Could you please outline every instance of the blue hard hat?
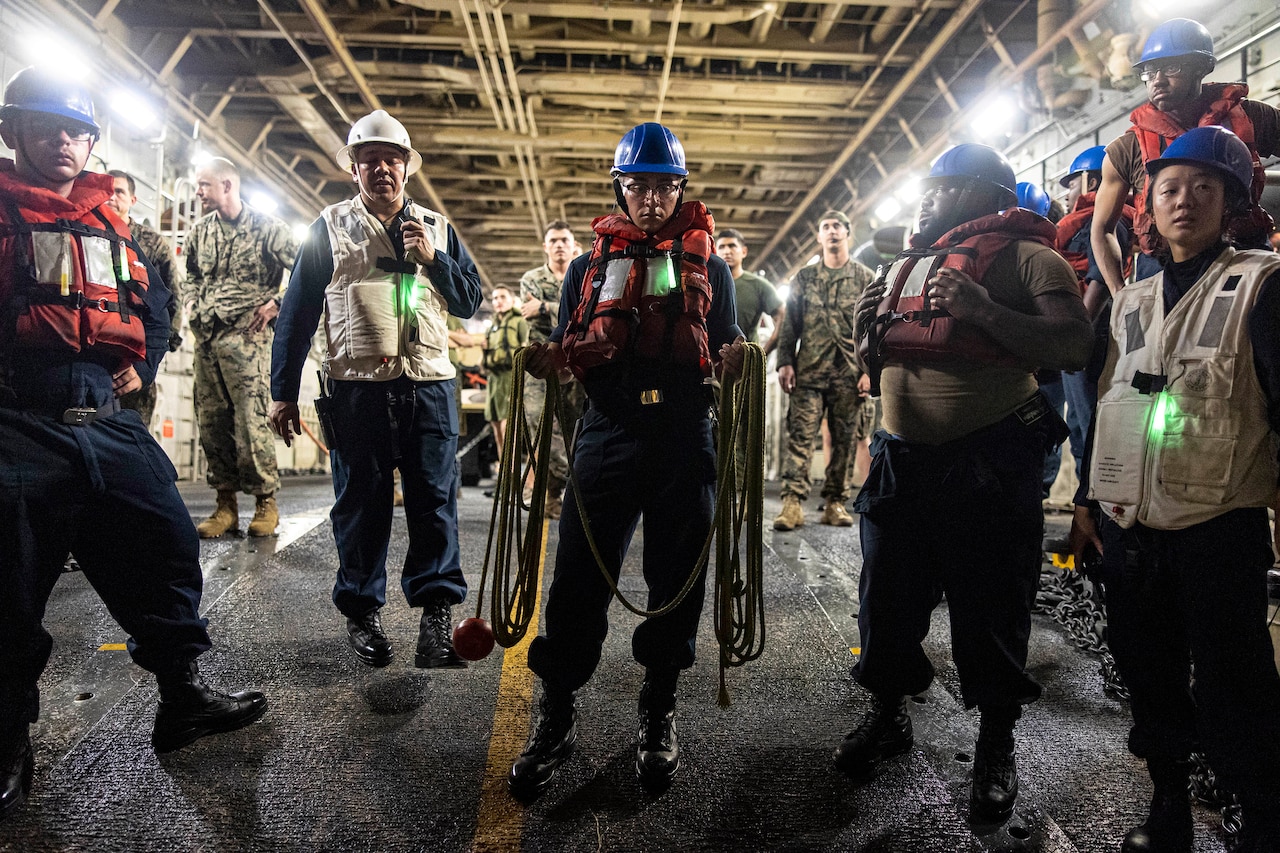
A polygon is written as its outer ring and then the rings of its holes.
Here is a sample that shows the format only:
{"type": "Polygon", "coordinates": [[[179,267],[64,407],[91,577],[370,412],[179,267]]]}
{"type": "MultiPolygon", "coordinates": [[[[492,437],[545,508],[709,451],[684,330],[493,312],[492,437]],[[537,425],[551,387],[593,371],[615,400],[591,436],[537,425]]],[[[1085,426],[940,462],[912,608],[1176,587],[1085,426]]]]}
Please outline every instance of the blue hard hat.
{"type": "Polygon", "coordinates": [[[1165,166],[1177,164],[1191,164],[1205,166],[1213,169],[1235,184],[1237,189],[1247,198],[1253,182],[1254,166],[1253,157],[1246,144],[1230,130],[1220,126],[1205,126],[1191,129],[1170,143],[1161,156],[1147,163],[1147,172],[1153,177],[1165,166]]]}
{"type": "Polygon", "coordinates": [[[31,66],[17,72],[6,84],[3,104],[0,108],[0,120],[9,120],[18,112],[35,112],[51,114],[78,121],[92,127],[95,137],[100,134],[100,128],[96,120],[93,102],[87,88],[80,84],[63,79],[47,70],[31,66]]]}
{"type": "Polygon", "coordinates": [[[1207,61],[1209,71],[1217,64],[1212,37],[1206,28],[1197,21],[1184,18],[1175,18],[1159,25],[1151,33],[1146,41],[1140,58],[1132,67],[1137,68],[1151,60],[1191,56],[1198,56],[1207,61]]]}
{"type": "Polygon", "coordinates": [[[1101,172],[1106,151],[1105,146],[1098,145],[1086,149],[1076,156],[1070,165],[1067,174],[1060,181],[1060,186],[1067,187],[1074,176],[1082,172],[1101,172]]]}
{"type": "Polygon", "coordinates": [[[962,143],[947,150],[934,161],[928,178],[953,178],[966,177],[987,183],[1015,195],[1016,178],[1012,167],[1002,154],[989,146],[975,143],[962,143]]]}
{"type": "Polygon", "coordinates": [[[646,122],[630,128],[617,145],[612,172],[614,174],[657,173],[687,176],[685,153],[681,144],[672,131],[659,123],[646,122]]]}
{"type": "Polygon", "coordinates": [[[1047,216],[1051,206],[1051,200],[1049,196],[1039,185],[1023,181],[1016,184],[1017,206],[1031,211],[1041,216],[1047,216]]]}

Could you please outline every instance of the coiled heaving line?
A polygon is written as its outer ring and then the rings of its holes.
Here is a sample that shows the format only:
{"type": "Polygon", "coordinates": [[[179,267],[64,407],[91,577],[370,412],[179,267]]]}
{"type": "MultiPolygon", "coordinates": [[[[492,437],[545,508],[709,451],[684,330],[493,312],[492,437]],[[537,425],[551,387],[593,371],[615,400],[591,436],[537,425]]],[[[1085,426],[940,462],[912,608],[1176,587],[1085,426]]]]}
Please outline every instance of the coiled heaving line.
{"type": "MultiPolygon", "coordinates": [[[[710,533],[681,591],[663,607],[649,612],[627,600],[604,564],[589,526],[589,507],[579,506],[586,538],[602,575],[622,606],[645,619],[660,616],[677,607],[698,580],[715,546],[714,627],[720,651],[720,683],[718,701],[722,708],[731,704],[725,677],[728,669],[759,658],[765,642],[763,587],[763,452],[765,409],[765,357],[759,345],[747,343],[742,375],[722,388],[718,408],[716,500],[710,533]],[[738,461],[735,436],[745,432],[745,460],[738,461]]],[[[553,415],[567,425],[563,392],[554,374],[546,379],[546,402],[535,434],[531,436],[525,416],[523,400],[527,348],[515,353],[507,438],[502,449],[477,604],[477,616],[481,616],[490,567],[494,570],[489,619],[497,644],[507,649],[523,639],[533,618],[541,582],[540,571],[553,415]],[[532,497],[527,505],[523,502],[522,488],[532,466],[532,497]],[[528,449],[530,462],[521,470],[519,450],[528,449]]],[[[580,494],[570,456],[570,487],[580,494]]]]}

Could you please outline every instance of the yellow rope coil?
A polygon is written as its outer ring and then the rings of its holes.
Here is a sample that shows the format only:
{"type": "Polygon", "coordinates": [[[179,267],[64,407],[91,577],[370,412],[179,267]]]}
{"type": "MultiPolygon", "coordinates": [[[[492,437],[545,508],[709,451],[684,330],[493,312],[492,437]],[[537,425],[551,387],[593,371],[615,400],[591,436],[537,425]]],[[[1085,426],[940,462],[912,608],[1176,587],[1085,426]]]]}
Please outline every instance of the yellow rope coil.
{"type": "MultiPolygon", "coordinates": [[[[591,531],[586,507],[578,506],[584,532],[597,565],[613,593],[624,607],[645,619],[660,616],[676,608],[702,576],[714,543],[716,552],[714,606],[715,630],[720,649],[720,706],[730,704],[725,672],[759,657],[764,646],[763,561],[763,452],[765,359],[759,345],[747,344],[742,375],[720,390],[717,444],[717,484],[715,508],[709,535],[682,589],[663,607],[650,611],[639,607],[623,596],[600,554],[591,531]],[[735,436],[745,429],[745,465],[737,465],[735,436]],[[743,483],[737,484],[737,469],[743,469],[743,483]]],[[[546,379],[546,402],[535,435],[531,438],[523,407],[525,348],[515,354],[507,439],[502,450],[480,586],[477,595],[477,617],[481,614],[491,561],[494,574],[489,616],[497,643],[506,649],[523,639],[531,622],[538,591],[553,413],[565,424],[564,397],[555,375],[546,379]],[[528,506],[523,503],[522,486],[530,468],[520,466],[520,449],[528,449],[533,473],[532,497],[528,506]],[[519,533],[526,510],[523,537],[519,533]]],[[[570,455],[570,487],[579,491],[570,455]]]]}

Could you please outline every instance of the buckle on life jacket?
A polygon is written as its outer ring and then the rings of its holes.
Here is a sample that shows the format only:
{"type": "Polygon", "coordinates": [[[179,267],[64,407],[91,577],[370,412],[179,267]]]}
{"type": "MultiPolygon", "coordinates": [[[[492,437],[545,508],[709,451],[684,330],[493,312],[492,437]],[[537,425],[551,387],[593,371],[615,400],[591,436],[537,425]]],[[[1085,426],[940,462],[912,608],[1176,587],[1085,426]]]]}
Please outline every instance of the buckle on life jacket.
{"type": "Polygon", "coordinates": [[[648,389],[640,392],[640,401],[642,405],[648,405],[657,404],[663,402],[663,393],[661,389],[648,389]]]}

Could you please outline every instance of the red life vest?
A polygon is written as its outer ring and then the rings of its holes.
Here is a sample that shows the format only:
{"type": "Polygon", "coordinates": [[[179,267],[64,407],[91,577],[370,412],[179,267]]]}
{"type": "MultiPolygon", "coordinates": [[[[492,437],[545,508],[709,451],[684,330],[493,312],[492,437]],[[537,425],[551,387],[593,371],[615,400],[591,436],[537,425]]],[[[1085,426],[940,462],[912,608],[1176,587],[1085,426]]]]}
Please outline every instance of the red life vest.
{"type": "Polygon", "coordinates": [[[106,174],[84,173],[76,178],[68,197],[16,180],[13,161],[0,161],[0,307],[6,328],[0,329],[0,340],[8,339],[19,349],[48,349],[75,352],[91,349],[97,354],[117,355],[122,365],[146,358],[143,294],[148,286],[147,274],[127,225],[105,202],[113,192],[114,179],[106,174]]]}
{"type": "MultiPolygon", "coordinates": [[[[1096,193],[1091,192],[1082,194],[1078,197],[1074,209],[1057,223],[1057,233],[1055,239],[1055,248],[1062,257],[1067,260],[1083,284],[1083,278],[1088,271],[1089,263],[1087,252],[1073,250],[1070,247],[1074,239],[1084,230],[1084,240],[1089,240],[1088,232],[1094,211],[1096,193]]],[[[1136,212],[1132,205],[1125,204],[1120,218],[1131,231],[1136,212]]],[[[1124,258],[1124,275],[1128,277],[1133,263],[1132,252],[1124,258]]]]}
{"type": "MultiPolygon", "coordinates": [[[[1233,237],[1245,244],[1258,245],[1275,229],[1271,218],[1258,204],[1266,184],[1266,176],[1255,146],[1254,125],[1240,103],[1248,94],[1248,85],[1241,83],[1204,83],[1202,87],[1203,97],[1211,102],[1198,121],[1197,126],[1224,126],[1234,133],[1248,146],[1253,162],[1253,179],[1251,189],[1251,208],[1232,218],[1228,228],[1233,237]]],[[[1135,136],[1145,165],[1160,157],[1169,144],[1187,131],[1169,115],[1148,102],[1135,109],[1130,116],[1133,126],[1129,129],[1135,136]]],[[[1147,208],[1147,193],[1135,193],[1135,235],[1144,254],[1152,254],[1163,247],[1164,243],[1147,208]]]]}
{"type": "Polygon", "coordinates": [[[654,235],[648,235],[622,214],[611,214],[592,221],[595,236],[580,298],[561,342],[569,368],[580,380],[593,368],[635,356],[677,367],[690,367],[709,377],[712,366],[706,323],[713,297],[706,265],[712,250],[713,219],[702,202],[684,202],[675,215],[654,235]]]}
{"type": "Polygon", "coordinates": [[[910,248],[899,254],[885,275],[890,285],[877,310],[875,321],[861,343],[868,360],[918,363],[948,361],[959,358],[982,363],[1012,366],[1020,363],[1011,353],[975,325],[956,321],[946,310],[932,308],[930,281],[941,267],[960,269],[981,285],[991,263],[999,252],[1015,241],[1026,240],[1052,248],[1056,231],[1049,221],[1027,210],[1015,208],[969,221],[949,231],[928,248],[910,248]]]}

